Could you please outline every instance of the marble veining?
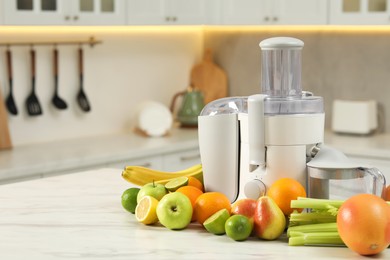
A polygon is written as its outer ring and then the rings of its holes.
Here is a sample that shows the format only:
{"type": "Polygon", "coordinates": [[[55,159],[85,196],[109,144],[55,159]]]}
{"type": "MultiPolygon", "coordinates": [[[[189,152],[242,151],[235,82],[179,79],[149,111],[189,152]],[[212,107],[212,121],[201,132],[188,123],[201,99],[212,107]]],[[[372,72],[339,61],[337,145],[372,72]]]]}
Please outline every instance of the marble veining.
{"type": "MultiPolygon", "coordinates": [[[[7,259],[171,259],[300,259],[309,257],[313,259],[364,259],[345,247],[289,247],[284,237],[276,241],[263,241],[253,238],[243,242],[236,242],[225,236],[217,236],[209,234],[199,224],[191,224],[187,229],[180,231],[171,231],[159,225],[145,226],[136,222],[134,215],[125,211],[121,206],[120,199],[122,192],[132,185],[122,179],[120,169],[100,169],[16,183],[2,185],[0,191],[0,259],[7,259]]],[[[390,257],[390,250],[388,248],[377,257],[385,260],[390,257]]]]}

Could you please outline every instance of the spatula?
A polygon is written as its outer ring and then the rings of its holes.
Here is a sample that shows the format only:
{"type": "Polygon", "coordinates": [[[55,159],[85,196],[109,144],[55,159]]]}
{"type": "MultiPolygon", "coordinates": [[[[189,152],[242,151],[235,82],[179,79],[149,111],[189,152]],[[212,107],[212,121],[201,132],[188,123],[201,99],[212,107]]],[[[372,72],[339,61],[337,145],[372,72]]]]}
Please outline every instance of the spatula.
{"type": "Polygon", "coordinates": [[[11,52],[8,48],[6,52],[7,60],[8,79],[9,81],[9,91],[8,95],[6,99],[6,106],[10,114],[11,113],[13,115],[17,115],[18,113],[17,107],[13,96],[13,86],[12,67],[12,63],[11,52]]]}
{"type": "Polygon", "coordinates": [[[59,97],[58,92],[58,52],[57,48],[54,48],[53,54],[54,64],[54,87],[55,87],[54,91],[54,95],[52,99],[52,102],[55,107],[62,110],[67,108],[67,104],[63,99],[59,97]]]}
{"type": "Polygon", "coordinates": [[[35,50],[31,49],[30,53],[31,57],[31,67],[32,79],[31,77],[32,83],[32,89],[30,95],[27,97],[26,102],[27,110],[29,115],[32,116],[37,116],[42,114],[43,112],[39,101],[38,98],[35,93],[35,85],[36,81],[35,72],[35,50]]]}
{"type": "Polygon", "coordinates": [[[83,51],[81,47],[80,47],[78,52],[79,60],[78,58],[79,64],[79,82],[80,86],[79,87],[79,91],[77,96],[77,100],[80,107],[83,111],[87,112],[91,110],[91,108],[89,102],[85,93],[83,89],[83,51]]]}

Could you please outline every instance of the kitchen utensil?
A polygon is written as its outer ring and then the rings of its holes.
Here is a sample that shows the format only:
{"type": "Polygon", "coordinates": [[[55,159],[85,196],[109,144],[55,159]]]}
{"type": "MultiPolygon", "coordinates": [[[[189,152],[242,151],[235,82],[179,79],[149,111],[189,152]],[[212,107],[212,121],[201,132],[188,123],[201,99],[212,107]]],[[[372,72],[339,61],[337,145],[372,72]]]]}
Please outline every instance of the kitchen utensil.
{"type": "Polygon", "coordinates": [[[54,91],[54,95],[52,99],[52,102],[55,107],[62,110],[67,108],[67,104],[63,99],[59,97],[58,92],[58,52],[57,48],[54,48],[53,54],[54,64],[54,87],[55,87],[54,91]]]}
{"type": "Polygon", "coordinates": [[[172,113],[174,113],[175,105],[178,97],[182,97],[182,101],[181,106],[177,114],[177,118],[180,123],[182,127],[197,127],[198,123],[198,117],[204,106],[204,101],[202,92],[195,88],[191,86],[185,91],[182,91],[175,94],[172,99],[170,109],[172,113]]]}
{"type": "Polygon", "coordinates": [[[79,60],[79,91],[77,95],[77,100],[80,107],[83,111],[87,112],[91,110],[91,108],[88,100],[83,88],[83,79],[84,75],[83,66],[83,51],[81,47],[80,47],[78,51],[79,57],[78,62],[79,60]]]}
{"type": "Polygon", "coordinates": [[[193,87],[199,90],[203,93],[204,97],[204,103],[207,104],[212,101],[221,98],[226,97],[228,93],[227,84],[227,77],[224,71],[217,65],[213,62],[212,53],[211,49],[206,49],[203,60],[198,64],[193,67],[191,71],[191,83],[193,87]]]}
{"type": "MultiPolygon", "coordinates": [[[[0,102],[0,150],[3,149],[8,149],[12,147],[11,137],[10,136],[8,124],[8,119],[6,111],[6,107],[5,107],[4,103],[0,102]]],[[[0,87],[0,100],[3,100],[2,92],[0,87]]]]}
{"type": "Polygon", "coordinates": [[[198,119],[199,146],[206,190],[223,192],[232,202],[244,197],[256,199],[265,194],[268,187],[275,181],[281,178],[287,177],[297,180],[306,188],[307,170],[307,149],[323,142],[325,117],[323,110],[323,101],[321,97],[313,96],[301,90],[301,53],[303,46],[303,42],[295,38],[283,37],[277,37],[264,40],[260,44],[262,56],[262,86],[261,94],[252,95],[248,97],[222,98],[207,104],[198,119]]]}
{"type": "Polygon", "coordinates": [[[384,176],[378,169],[363,167],[356,162],[348,159],[343,153],[325,145],[321,145],[315,149],[315,153],[314,158],[307,163],[308,169],[308,194],[310,198],[331,199],[346,199],[356,194],[365,193],[373,194],[381,197],[386,185],[386,181],[384,176]]]}
{"type": "Polygon", "coordinates": [[[42,114],[43,112],[39,101],[37,96],[36,95],[35,91],[36,77],[35,55],[35,50],[31,48],[30,52],[31,58],[31,70],[32,76],[31,81],[32,79],[32,89],[30,95],[27,97],[26,102],[27,110],[29,115],[32,116],[37,116],[42,114]]]}
{"type": "Polygon", "coordinates": [[[7,66],[9,85],[9,91],[8,95],[6,99],[6,106],[10,114],[11,113],[13,115],[17,115],[18,113],[17,107],[13,96],[13,85],[12,66],[12,61],[11,52],[8,48],[6,51],[7,61],[7,66]]]}

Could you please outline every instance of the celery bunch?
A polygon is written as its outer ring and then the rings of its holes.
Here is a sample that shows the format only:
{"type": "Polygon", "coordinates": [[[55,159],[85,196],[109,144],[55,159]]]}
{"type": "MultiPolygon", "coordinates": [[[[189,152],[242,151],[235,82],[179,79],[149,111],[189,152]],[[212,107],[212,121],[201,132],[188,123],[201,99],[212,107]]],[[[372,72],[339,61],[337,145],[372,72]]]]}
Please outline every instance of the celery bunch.
{"type": "Polygon", "coordinates": [[[306,209],[300,213],[295,211],[290,215],[289,224],[287,231],[287,235],[289,239],[289,245],[294,246],[314,245],[327,246],[343,246],[344,244],[338,233],[336,219],[337,221],[337,211],[344,201],[338,200],[303,198],[300,197],[296,200],[291,201],[291,207],[306,209]]]}

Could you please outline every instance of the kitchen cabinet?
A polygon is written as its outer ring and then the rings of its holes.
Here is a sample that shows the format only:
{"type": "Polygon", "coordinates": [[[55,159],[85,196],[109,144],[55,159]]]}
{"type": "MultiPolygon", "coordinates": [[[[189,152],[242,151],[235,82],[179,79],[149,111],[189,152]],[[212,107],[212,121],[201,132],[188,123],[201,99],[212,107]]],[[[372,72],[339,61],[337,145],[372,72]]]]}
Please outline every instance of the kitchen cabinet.
{"type": "Polygon", "coordinates": [[[4,24],[9,25],[124,25],[126,20],[125,0],[40,0],[8,0],[3,2],[4,20],[4,24]]]}
{"type": "Polygon", "coordinates": [[[240,25],[281,25],[300,24],[304,25],[309,24],[327,24],[327,0],[244,0],[227,0],[225,1],[221,1],[221,24],[240,25]]]}
{"type": "Polygon", "coordinates": [[[178,152],[157,155],[155,156],[149,156],[136,159],[132,158],[128,160],[121,160],[117,162],[111,162],[102,166],[110,168],[122,169],[128,165],[134,165],[141,166],[157,170],[166,171],[177,171],[185,169],[200,163],[200,155],[198,149],[191,149],[178,152]]]}
{"type": "Polygon", "coordinates": [[[215,12],[217,9],[217,0],[127,0],[127,6],[128,24],[133,25],[190,25],[211,24],[215,23],[215,12]]]}
{"type": "Polygon", "coordinates": [[[348,25],[385,25],[390,23],[390,0],[331,0],[329,8],[329,24],[348,25]]]}

